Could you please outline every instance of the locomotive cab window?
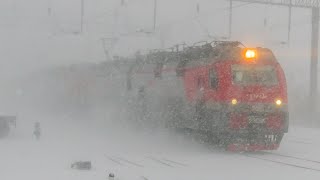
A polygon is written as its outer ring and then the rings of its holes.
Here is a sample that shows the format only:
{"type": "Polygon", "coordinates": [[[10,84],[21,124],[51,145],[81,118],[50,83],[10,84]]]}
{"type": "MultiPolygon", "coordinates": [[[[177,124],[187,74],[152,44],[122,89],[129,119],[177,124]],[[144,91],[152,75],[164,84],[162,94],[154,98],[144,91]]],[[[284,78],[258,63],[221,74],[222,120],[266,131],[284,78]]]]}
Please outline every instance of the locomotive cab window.
{"type": "Polygon", "coordinates": [[[209,80],[210,86],[212,89],[216,89],[218,85],[218,80],[216,72],[214,69],[210,69],[209,72],[209,80]]]}
{"type": "Polygon", "coordinates": [[[274,67],[270,66],[249,66],[233,65],[232,68],[232,76],[233,82],[234,84],[238,84],[244,86],[256,85],[265,86],[274,86],[278,84],[278,80],[276,70],[274,67]]]}

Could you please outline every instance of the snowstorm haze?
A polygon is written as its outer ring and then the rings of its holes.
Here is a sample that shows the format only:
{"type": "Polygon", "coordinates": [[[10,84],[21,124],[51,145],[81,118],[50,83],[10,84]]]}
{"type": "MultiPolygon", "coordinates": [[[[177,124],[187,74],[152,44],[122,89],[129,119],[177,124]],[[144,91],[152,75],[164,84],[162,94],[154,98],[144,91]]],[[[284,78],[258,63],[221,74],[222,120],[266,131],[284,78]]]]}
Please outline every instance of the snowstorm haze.
{"type": "MultiPolygon", "coordinates": [[[[292,8],[290,42],[287,42],[288,24],[288,8],[233,1],[231,37],[229,39],[229,1],[221,0],[157,0],[156,26],[154,31],[154,0],[83,0],[83,24],[81,33],[81,0],[0,0],[0,114],[16,116],[16,127],[11,129],[9,136],[0,140],[0,172],[5,180],[30,179],[38,180],[51,179],[106,179],[109,173],[114,173],[119,180],[130,179],[211,179],[215,177],[222,179],[246,179],[253,169],[252,177],[263,179],[289,179],[294,177],[316,179],[320,177],[318,172],[292,168],[257,160],[269,157],[264,151],[252,154],[260,157],[255,159],[225,151],[206,142],[210,136],[203,138],[202,134],[170,130],[161,126],[167,116],[156,115],[151,119],[139,120],[132,114],[137,106],[132,106],[133,97],[142,89],[127,92],[129,67],[111,63],[114,56],[133,57],[138,51],[143,53],[153,49],[168,48],[180,43],[192,44],[201,41],[224,40],[240,41],[247,47],[265,47],[271,49],[282,67],[286,77],[288,96],[289,122],[289,136],[285,135],[279,149],[274,152],[320,161],[319,150],[319,122],[312,121],[309,101],[311,37],[311,9],[292,8]],[[70,168],[71,162],[92,160],[92,171],[80,171],[70,168]],[[38,142],[34,136],[35,121],[41,123],[41,137],[38,142]],[[234,169],[234,174],[230,172],[230,168],[234,169]],[[197,3],[200,9],[197,13],[197,3]],[[212,174],[212,169],[218,170],[212,174]]],[[[299,162],[291,159],[290,163],[299,166],[306,166],[310,169],[320,169],[320,165],[313,162],[299,162]]],[[[315,108],[317,118],[320,114],[319,97],[315,108]]]]}
{"type": "MultiPolygon", "coordinates": [[[[152,31],[153,25],[153,2],[147,0],[125,1],[123,7],[119,1],[85,1],[83,33],[80,35],[81,1],[75,0],[64,1],[60,0],[49,0],[45,1],[35,0],[30,1],[14,0],[1,1],[1,22],[0,26],[1,48],[1,78],[7,83],[12,77],[23,76],[28,73],[44,68],[61,65],[68,65],[86,62],[95,63],[104,62],[106,58],[102,44],[102,38],[118,37],[118,39],[112,50],[111,55],[131,55],[139,49],[154,49],[162,47],[170,47],[175,44],[183,42],[192,43],[202,40],[210,39],[209,35],[216,38],[228,36],[228,2],[222,1],[208,1],[162,0],[158,2],[157,29],[155,36],[135,33],[137,30],[152,31]],[[196,3],[200,3],[200,14],[196,13],[196,3]]],[[[311,14],[309,10],[294,8],[292,15],[292,28],[290,46],[282,45],[281,42],[285,42],[287,38],[287,8],[252,4],[244,5],[234,2],[232,34],[232,39],[241,41],[247,46],[256,46],[269,47],[275,52],[287,75],[289,93],[304,99],[309,93],[309,89],[300,87],[309,87],[310,39],[311,25],[310,18],[311,14]]]]}

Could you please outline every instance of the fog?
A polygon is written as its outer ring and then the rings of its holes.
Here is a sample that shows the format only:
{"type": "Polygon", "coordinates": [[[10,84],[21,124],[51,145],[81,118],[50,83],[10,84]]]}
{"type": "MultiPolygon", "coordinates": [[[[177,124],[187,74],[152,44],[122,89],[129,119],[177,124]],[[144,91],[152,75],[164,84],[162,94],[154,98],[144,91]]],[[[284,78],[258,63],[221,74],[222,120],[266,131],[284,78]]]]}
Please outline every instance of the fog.
{"type": "MultiPolygon", "coordinates": [[[[229,39],[229,1],[215,0],[158,0],[155,31],[153,30],[154,1],[146,0],[84,0],[83,23],[81,29],[81,0],[0,0],[0,110],[1,114],[17,116],[17,127],[12,129],[8,137],[0,139],[0,145],[3,149],[5,160],[0,166],[5,169],[5,179],[18,179],[24,176],[14,173],[27,174],[26,179],[105,179],[110,171],[124,179],[163,179],[168,177],[161,173],[164,167],[140,160],[148,156],[157,157],[166,166],[173,166],[176,170],[163,171],[172,179],[194,179],[198,173],[205,179],[210,179],[212,175],[206,165],[221,169],[217,173],[219,178],[232,179],[237,175],[228,175],[227,164],[233,163],[232,167],[241,166],[241,162],[246,160],[233,154],[211,146],[206,139],[183,132],[177,132],[162,128],[143,122],[132,121],[132,107],[129,100],[131,94],[127,94],[125,75],[127,68],[117,68],[109,64],[114,56],[132,57],[137,51],[145,52],[152,49],[168,48],[180,43],[192,44],[199,41],[226,40],[240,41],[248,47],[267,47],[273,51],[284,71],[287,79],[289,116],[290,122],[289,133],[279,151],[285,154],[298,155],[309,154],[306,158],[320,159],[312,149],[319,149],[316,137],[319,133],[317,118],[320,114],[318,97],[314,121],[312,121],[309,95],[310,89],[311,9],[292,8],[292,25],[288,43],[288,8],[239,2],[233,2],[231,37],[229,39]],[[69,170],[71,162],[81,160],[92,160],[94,171],[86,173],[69,170]],[[118,165],[109,161],[116,156],[126,158],[144,166],[131,168],[126,165],[118,165]],[[309,139],[316,146],[297,146],[290,144],[292,138],[297,136],[301,139],[309,139]],[[41,123],[42,136],[40,141],[36,141],[32,135],[35,121],[41,123]],[[172,160],[176,159],[178,163],[163,161],[166,157],[172,160]],[[222,167],[215,165],[214,160],[222,164],[222,167]],[[26,170],[27,162],[32,163],[26,170]]],[[[277,171],[287,178],[296,177],[306,178],[307,174],[296,172],[292,168],[277,171]]],[[[256,166],[264,168],[264,164],[253,161],[243,168],[237,171],[241,179],[248,177],[243,172],[256,166]]],[[[266,178],[281,179],[275,175],[264,176],[269,174],[258,169],[254,176],[266,178]]],[[[277,168],[271,165],[268,170],[273,171],[277,168]]],[[[311,177],[317,179],[319,174],[311,177]]],[[[154,118],[151,122],[159,120],[154,118]]]]}
{"type": "MultiPolygon", "coordinates": [[[[157,21],[155,34],[136,32],[140,30],[151,33],[153,26],[153,2],[141,0],[124,2],[123,6],[119,1],[85,1],[83,32],[80,34],[81,6],[80,1],[72,0],[67,2],[60,0],[50,0],[46,1],[34,0],[27,2],[16,0],[14,1],[1,1],[1,24],[0,28],[1,34],[1,77],[3,84],[13,82],[13,78],[24,76],[29,73],[39,71],[43,68],[55,68],[59,66],[67,66],[71,64],[88,63],[98,63],[108,60],[105,54],[104,48],[110,48],[109,55],[132,55],[136,50],[154,49],[164,47],[169,47],[180,42],[192,43],[202,40],[209,40],[228,36],[228,2],[220,1],[170,1],[163,0],[158,3],[157,21]],[[103,47],[102,38],[117,38],[112,48],[108,43],[103,47]],[[200,14],[196,12],[196,2],[200,3],[200,14]]],[[[247,46],[261,46],[271,48],[283,66],[288,80],[288,89],[290,96],[291,107],[295,113],[300,109],[299,104],[306,104],[309,84],[311,24],[310,20],[311,12],[307,9],[294,8],[292,14],[292,28],[289,44],[283,44],[287,39],[287,15],[288,9],[281,7],[238,3],[234,1],[232,33],[232,40],[239,40],[247,46]]]]}

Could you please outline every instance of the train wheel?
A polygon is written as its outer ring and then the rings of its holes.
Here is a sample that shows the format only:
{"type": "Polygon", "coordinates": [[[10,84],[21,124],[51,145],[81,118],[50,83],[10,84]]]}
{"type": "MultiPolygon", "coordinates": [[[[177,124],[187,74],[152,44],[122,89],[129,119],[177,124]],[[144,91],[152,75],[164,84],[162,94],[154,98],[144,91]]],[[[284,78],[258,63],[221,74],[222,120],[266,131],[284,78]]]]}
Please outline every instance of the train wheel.
{"type": "Polygon", "coordinates": [[[232,139],[230,135],[223,133],[219,134],[215,134],[214,141],[215,142],[217,146],[224,148],[226,151],[228,147],[228,146],[232,141],[232,139]]]}
{"type": "Polygon", "coordinates": [[[279,144],[280,144],[284,135],[284,133],[281,133],[277,135],[276,138],[276,143],[279,144]]]}
{"type": "Polygon", "coordinates": [[[220,139],[218,135],[219,134],[214,133],[209,131],[208,133],[207,131],[208,142],[213,145],[219,145],[220,143],[220,139]]]}

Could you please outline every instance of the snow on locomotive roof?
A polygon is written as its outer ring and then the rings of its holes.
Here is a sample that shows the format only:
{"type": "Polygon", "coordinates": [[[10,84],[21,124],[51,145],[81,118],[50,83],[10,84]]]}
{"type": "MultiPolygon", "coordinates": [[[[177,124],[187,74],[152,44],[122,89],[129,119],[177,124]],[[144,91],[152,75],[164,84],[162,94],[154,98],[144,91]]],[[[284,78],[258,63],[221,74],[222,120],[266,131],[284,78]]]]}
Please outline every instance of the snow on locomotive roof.
{"type": "MultiPolygon", "coordinates": [[[[149,53],[143,54],[139,51],[132,57],[120,57],[116,56],[113,62],[121,62],[121,64],[129,64],[133,65],[142,64],[172,64],[179,63],[178,68],[181,68],[189,66],[203,65],[217,61],[236,61],[243,60],[243,50],[247,48],[240,42],[236,41],[219,41],[207,42],[204,41],[193,44],[192,46],[186,46],[186,44],[179,44],[167,49],[160,49],[150,50],[149,53]]],[[[256,47],[258,48],[253,48],[258,51],[259,61],[277,61],[272,51],[266,48],[256,47]]]]}

